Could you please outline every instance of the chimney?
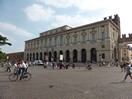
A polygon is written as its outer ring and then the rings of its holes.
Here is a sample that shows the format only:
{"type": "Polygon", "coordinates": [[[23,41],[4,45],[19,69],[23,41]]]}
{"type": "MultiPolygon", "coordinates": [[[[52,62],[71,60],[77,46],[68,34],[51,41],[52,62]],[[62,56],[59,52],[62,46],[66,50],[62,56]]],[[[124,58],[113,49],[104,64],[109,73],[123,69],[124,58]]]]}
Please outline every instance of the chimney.
{"type": "Polygon", "coordinates": [[[107,17],[104,17],[104,20],[107,20],[107,17]]]}
{"type": "Polygon", "coordinates": [[[109,19],[112,19],[112,16],[109,16],[109,19]]]}

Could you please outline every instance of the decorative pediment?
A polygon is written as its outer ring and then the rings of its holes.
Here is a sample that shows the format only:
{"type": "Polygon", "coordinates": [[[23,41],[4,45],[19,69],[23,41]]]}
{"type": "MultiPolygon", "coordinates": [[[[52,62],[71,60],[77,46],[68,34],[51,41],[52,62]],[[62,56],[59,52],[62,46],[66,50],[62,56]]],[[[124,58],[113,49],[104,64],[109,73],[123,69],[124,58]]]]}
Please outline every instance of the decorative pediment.
{"type": "Polygon", "coordinates": [[[73,36],[73,37],[77,37],[78,35],[76,32],[73,36]]]}
{"type": "Polygon", "coordinates": [[[81,35],[83,35],[83,36],[87,34],[85,31],[82,31],[81,35]]]}

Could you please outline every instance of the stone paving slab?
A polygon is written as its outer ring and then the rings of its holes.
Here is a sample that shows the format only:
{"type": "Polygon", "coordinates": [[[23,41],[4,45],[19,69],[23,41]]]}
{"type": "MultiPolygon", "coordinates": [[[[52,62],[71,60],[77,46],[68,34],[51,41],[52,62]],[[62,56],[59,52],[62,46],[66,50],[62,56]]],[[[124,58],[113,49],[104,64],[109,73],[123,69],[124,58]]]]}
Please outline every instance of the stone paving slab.
{"type": "Polygon", "coordinates": [[[126,82],[125,83],[121,83],[121,79],[123,79],[125,75],[125,72],[121,72],[120,68],[118,67],[101,67],[95,66],[91,71],[87,70],[83,67],[81,68],[77,68],[73,69],[73,68],[59,70],[57,69],[54,70],[50,68],[46,69],[40,66],[34,66],[29,68],[29,72],[32,74],[32,79],[29,81],[22,81],[10,82],[8,78],[8,77],[10,73],[4,72],[0,68],[0,99],[132,99],[132,82],[130,78],[127,78],[126,82]]]}

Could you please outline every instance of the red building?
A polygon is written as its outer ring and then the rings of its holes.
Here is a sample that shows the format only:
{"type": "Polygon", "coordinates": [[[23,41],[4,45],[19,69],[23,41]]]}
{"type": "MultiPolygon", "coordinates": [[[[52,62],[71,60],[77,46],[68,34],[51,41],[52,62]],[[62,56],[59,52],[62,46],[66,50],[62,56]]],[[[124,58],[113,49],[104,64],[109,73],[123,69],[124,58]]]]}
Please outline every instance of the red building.
{"type": "Polygon", "coordinates": [[[9,60],[12,61],[20,60],[24,60],[24,52],[16,52],[12,53],[8,53],[6,54],[9,60]]]}

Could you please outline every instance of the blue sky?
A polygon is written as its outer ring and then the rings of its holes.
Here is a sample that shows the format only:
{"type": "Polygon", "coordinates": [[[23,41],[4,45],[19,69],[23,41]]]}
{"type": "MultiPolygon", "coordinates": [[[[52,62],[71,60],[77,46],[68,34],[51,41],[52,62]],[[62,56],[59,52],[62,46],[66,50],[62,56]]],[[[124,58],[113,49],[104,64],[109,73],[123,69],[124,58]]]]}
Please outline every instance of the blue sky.
{"type": "Polygon", "coordinates": [[[132,7],[131,4],[131,0],[0,0],[0,35],[6,36],[12,44],[12,46],[1,46],[2,51],[6,53],[11,53],[15,52],[24,51],[25,43],[25,41],[34,38],[38,37],[40,32],[46,31],[53,28],[59,27],[64,25],[68,25],[72,27],[75,27],[91,23],[98,21],[103,20],[104,17],[107,17],[111,15],[114,16],[114,14],[118,14],[120,16],[121,24],[121,33],[124,34],[132,33],[131,22],[132,24],[132,16],[131,11],[132,7]]]}

